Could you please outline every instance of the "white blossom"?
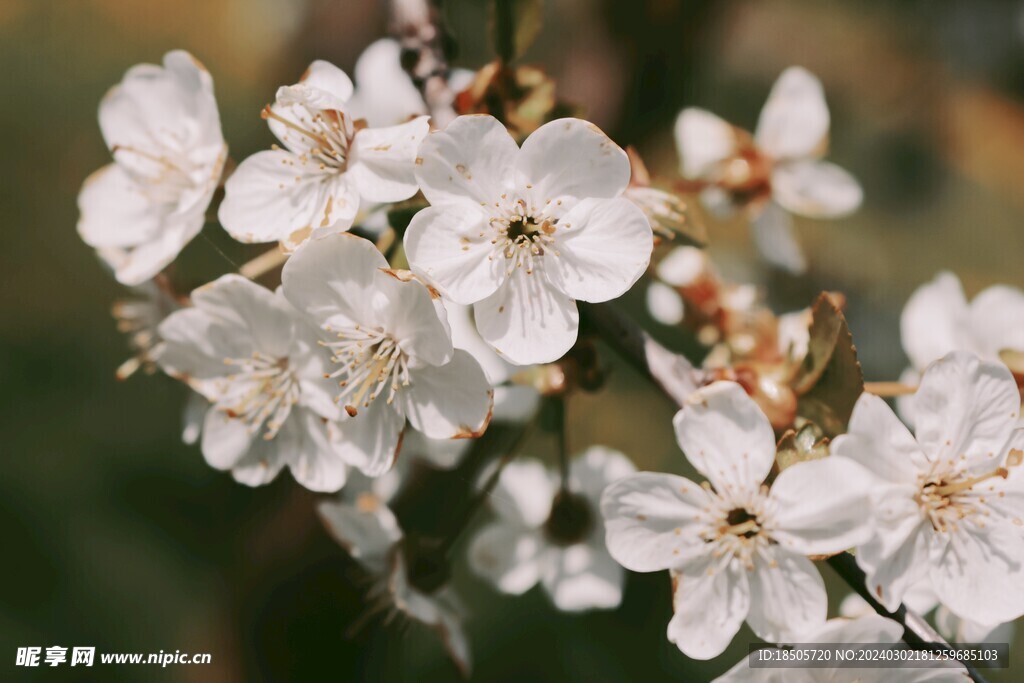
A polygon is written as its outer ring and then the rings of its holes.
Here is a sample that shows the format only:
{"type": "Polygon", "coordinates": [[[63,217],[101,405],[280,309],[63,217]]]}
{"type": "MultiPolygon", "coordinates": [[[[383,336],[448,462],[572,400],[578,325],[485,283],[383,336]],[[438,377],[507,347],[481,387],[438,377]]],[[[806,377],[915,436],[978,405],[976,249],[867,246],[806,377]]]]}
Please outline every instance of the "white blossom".
{"type": "Polygon", "coordinates": [[[751,202],[754,240],[764,257],[771,262],[793,272],[802,272],[807,267],[804,255],[794,235],[790,213],[815,218],[838,218],[857,210],[862,200],[862,191],[856,180],[842,168],[820,159],[826,150],[830,118],[820,80],[803,68],[790,66],[777,80],[762,111],[753,137],[705,110],[693,108],[683,109],[676,121],[675,134],[683,177],[707,184],[701,199],[713,210],[727,214],[733,207],[734,197],[742,197],[751,202]]]}
{"type": "Polygon", "coordinates": [[[491,418],[492,389],[479,365],[468,352],[453,348],[443,310],[425,285],[394,271],[371,242],[346,233],[336,233],[310,240],[287,261],[282,274],[284,294],[293,305],[309,314],[325,335],[319,357],[334,385],[334,402],[343,407],[341,446],[345,459],[373,477],[387,471],[395,460],[406,418],[415,429],[432,438],[469,438],[481,435],[491,418]]]}
{"type": "Polygon", "coordinates": [[[370,575],[373,582],[367,597],[371,610],[397,612],[429,626],[438,633],[447,652],[464,676],[468,677],[470,666],[470,649],[462,624],[464,609],[451,585],[446,581],[437,586],[419,587],[403,551],[404,534],[394,514],[384,502],[371,495],[359,496],[355,503],[323,502],[318,507],[319,514],[332,536],[370,575]]]}
{"type": "Polygon", "coordinates": [[[228,274],[192,293],[193,306],[170,314],[158,328],[165,345],[158,361],[167,373],[183,380],[209,402],[201,430],[201,449],[207,462],[217,469],[230,470],[237,481],[252,486],[267,484],[286,465],[300,484],[314,491],[333,491],[345,484],[346,468],[338,448],[336,424],[341,412],[331,399],[332,383],[324,379],[326,361],[319,352],[317,331],[281,296],[237,275],[228,274]]]}
{"type": "Polygon", "coordinates": [[[476,324],[481,336],[506,359],[516,364],[549,362],[560,358],[575,343],[579,321],[576,300],[599,302],[619,297],[640,277],[649,262],[654,235],[642,211],[621,195],[629,182],[630,170],[627,154],[590,123],[576,119],[561,119],[545,124],[531,134],[520,149],[502,125],[491,116],[459,116],[443,131],[430,134],[421,144],[415,175],[431,206],[416,214],[405,233],[405,246],[412,270],[437,286],[446,297],[460,304],[473,304],[476,324]]]}
{"type": "Polygon", "coordinates": [[[520,458],[504,467],[491,499],[498,518],[481,529],[470,544],[469,559],[472,569],[504,593],[519,595],[540,583],[557,608],[566,612],[615,607],[621,602],[624,571],[608,554],[604,540],[605,532],[599,509],[600,496],[608,484],[636,471],[626,455],[602,446],[592,446],[570,463],[569,494],[560,491],[558,475],[533,458],[520,458]]]}
{"type": "MultiPolygon", "coordinates": [[[[912,365],[901,374],[900,381],[912,386],[919,382],[921,373],[929,364],[953,351],[968,351],[987,361],[999,361],[1001,350],[1024,351],[1024,291],[1015,287],[997,285],[984,289],[969,303],[957,275],[944,270],[931,281],[919,287],[908,300],[901,314],[900,327],[902,346],[912,365]]],[[[907,396],[897,399],[901,417],[913,424],[912,402],[907,396]]]]}
{"type": "Polygon", "coordinates": [[[349,229],[363,204],[395,202],[409,198],[418,192],[413,170],[416,149],[428,130],[428,117],[423,116],[395,126],[366,128],[349,111],[348,103],[353,93],[353,84],[345,73],[326,61],[313,61],[298,84],[278,88],[275,103],[264,108],[263,116],[283,147],[260,152],[243,161],[225,184],[225,197],[219,211],[220,222],[235,239],[244,242],[282,242],[286,247],[295,248],[311,235],[349,229]]]}
{"type": "Polygon", "coordinates": [[[846,458],[828,458],[800,463],[783,470],[769,488],[764,483],[775,461],[775,438],[768,419],[737,383],[717,382],[697,391],[674,419],[677,439],[692,465],[710,481],[700,485],[674,474],[640,473],[611,484],[601,500],[609,551],[627,569],[645,572],[671,569],[674,586],[674,616],[668,625],[668,638],[688,656],[701,659],[713,658],[725,649],[745,619],[756,635],[772,642],[787,641],[824,623],[827,603],[824,585],[808,556],[838,553],[867,539],[870,533],[867,511],[869,475],[846,458]]]}
{"type": "MultiPolygon", "coordinates": [[[[894,680],[894,670],[890,668],[859,668],[817,666],[813,668],[788,667],[784,668],[750,668],[749,659],[745,657],[727,673],[715,679],[715,683],[887,683],[894,680]]],[[[852,619],[841,618],[831,619],[822,626],[802,636],[799,640],[799,644],[812,645],[846,646],[855,651],[860,646],[891,646],[896,647],[903,635],[903,627],[897,622],[875,614],[871,614],[852,619]]],[[[928,668],[900,668],[898,678],[901,683],[967,683],[970,679],[962,665],[950,663],[946,666],[938,665],[928,668]]]]}
{"type": "Polygon", "coordinates": [[[832,442],[833,457],[846,456],[862,464],[878,478],[872,487],[875,512],[875,537],[857,548],[857,563],[866,571],[868,588],[888,610],[895,610],[911,587],[926,578],[940,601],[958,616],[991,626],[1024,615],[1024,478],[1019,467],[1024,443],[1018,423],[1020,399],[1013,377],[1003,364],[982,361],[967,352],[954,352],[929,366],[913,399],[917,424],[913,435],[881,398],[864,393],[855,406],[847,433],[832,442]]]}
{"type": "Polygon", "coordinates": [[[119,283],[136,286],[152,278],[175,259],[184,246],[199,233],[205,222],[207,209],[220,180],[227,154],[210,75],[189,53],[179,50],[166,53],[162,65],[143,64],[130,68],[120,83],[110,90],[99,107],[99,127],[115,161],[95,172],[86,180],[79,195],[79,234],[112,268],[119,283]]]}

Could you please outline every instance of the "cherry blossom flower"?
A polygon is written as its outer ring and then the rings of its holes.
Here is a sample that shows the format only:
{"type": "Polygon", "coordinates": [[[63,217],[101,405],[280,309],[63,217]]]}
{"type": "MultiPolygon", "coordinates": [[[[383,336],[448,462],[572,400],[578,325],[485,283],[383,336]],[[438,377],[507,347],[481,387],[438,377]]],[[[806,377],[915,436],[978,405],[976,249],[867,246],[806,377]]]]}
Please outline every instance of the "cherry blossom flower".
{"type": "MultiPolygon", "coordinates": [[[[968,351],[987,361],[999,361],[1002,351],[1024,351],[1024,291],[1010,286],[996,285],[983,290],[969,303],[959,280],[952,272],[941,272],[930,282],[918,288],[908,300],[901,314],[900,327],[902,345],[912,364],[899,377],[902,383],[914,386],[919,382],[921,373],[929,364],[953,351],[968,351]]],[[[912,425],[913,417],[910,397],[901,397],[897,400],[901,416],[912,425]]]]}
{"type": "Polygon", "coordinates": [[[486,342],[513,364],[552,362],[569,350],[577,338],[579,319],[576,300],[599,302],[619,297],[642,275],[649,261],[654,236],[642,211],[621,195],[630,179],[628,156],[592,124],[576,119],[560,119],[541,126],[519,148],[503,126],[490,115],[460,116],[443,131],[429,135],[420,147],[415,176],[431,206],[416,214],[405,233],[405,246],[411,269],[457,303],[473,306],[477,328],[486,342]]]}
{"type": "Polygon", "coordinates": [[[838,218],[857,210],[862,200],[862,190],[855,179],[838,166],[821,160],[826,149],[830,118],[820,81],[802,67],[789,67],[777,80],[762,111],[753,137],[705,110],[693,108],[683,109],[676,122],[675,132],[683,176],[703,186],[702,199],[713,211],[728,214],[738,202],[745,203],[751,212],[754,240],[764,257],[772,263],[793,272],[802,272],[807,267],[804,255],[794,235],[790,213],[815,218],[838,218]]]}
{"type": "Polygon", "coordinates": [[[189,53],[179,50],[166,53],[162,65],[142,64],[129,69],[120,83],[109,91],[99,107],[99,122],[103,137],[115,161],[87,177],[79,196],[79,234],[111,267],[120,283],[136,286],[152,278],[173,261],[184,246],[201,231],[206,219],[206,211],[220,180],[227,154],[210,75],[189,53]]]}
{"type": "Polygon", "coordinates": [[[395,460],[406,418],[415,429],[432,438],[471,438],[481,435],[491,417],[492,389],[478,363],[467,351],[453,349],[443,309],[424,284],[389,269],[387,261],[369,241],[342,232],[312,239],[287,261],[282,276],[284,294],[295,307],[309,314],[325,335],[319,357],[334,385],[334,401],[344,408],[341,446],[345,459],[372,477],[387,471],[395,460]]]}
{"type": "Polygon", "coordinates": [[[855,406],[847,433],[832,442],[833,457],[846,456],[870,470],[878,480],[872,487],[875,512],[875,537],[857,548],[857,563],[866,571],[868,587],[889,610],[896,610],[908,589],[926,578],[939,600],[955,614],[990,626],[1024,615],[1024,506],[1024,477],[1019,468],[1024,440],[1017,421],[1021,402],[1011,373],[1002,364],[983,361],[966,352],[954,352],[935,362],[925,372],[914,399],[917,428],[915,436],[902,424],[882,398],[863,393],[855,406]]]}
{"type": "Polygon", "coordinates": [[[283,147],[260,152],[243,161],[225,184],[225,197],[219,211],[220,222],[235,239],[244,242],[282,242],[287,248],[295,248],[316,231],[327,232],[347,229],[353,224],[362,204],[394,202],[409,198],[418,191],[412,169],[417,147],[429,129],[426,115],[396,126],[367,128],[350,114],[348,103],[353,93],[353,84],[345,73],[326,61],[313,61],[298,84],[279,87],[275,104],[264,107],[263,116],[283,147]]]}
{"type": "Polygon", "coordinates": [[[774,643],[791,639],[824,623],[827,605],[824,583],[807,556],[834,554],[864,541],[870,536],[867,511],[869,475],[849,459],[827,458],[795,464],[781,472],[770,487],[763,484],[775,461],[775,438],[769,421],[738,384],[718,381],[695,392],[674,420],[677,439],[692,465],[710,481],[700,485],[677,475],[645,472],[624,478],[606,488],[601,504],[610,554],[627,569],[644,572],[671,569],[674,587],[674,615],[668,626],[668,637],[685,655],[700,659],[714,658],[725,649],[745,619],[756,635],[774,643]]]}
{"type": "Polygon", "coordinates": [[[384,502],[372,495],[362,495],[354,503],[322,502],[317,509],[329,532],[370,575],[373,583],[367,598],[372,611],[397,612],[429,626],[438,633],[446,650],[464,676],[468,676],[470,668],[470,649],[462,624],[464,609],[446,576],[436,576],[422,567],[410,567],[403,532],[394,514],[384,502]]]}
{"type": "Polygon", "coordinates": [[[504,467],[491,500],[499,518],[486,526],[474,537],[469,550],[470,567],[504,593],[519,595],[540,583],[557,608],[566,612],[617,607],[622,598],[623,570],[609,555],[604,542],[605,532],[599,509],[600,495],[609,483],[635,472],[635,468],[625,455],[603,446],[592,446],[570,463],[569,493],[560,491],[558,476],[536,459],[520,458],[504,467]]]}
{"type": "Polygon", "coordinates": [[[251,487],[268,483],[287,465],[298,483],[314,491],[337,491],[346,481],[346,467],[340,452],[335,421],[340,418],[340,410],[331,399],[333,383],[324,379],[326,361],[319,352],[317,329],[305,321],[288,303],[280,292],[272,292],[238,275],[228,274],[192,293],[193,306],[170,314],[158,328],[165,345],[158,362],[167,373],[184,381],[209,402],[201,430],[201,449],[207,462],[217,469],[230,470],[236,480],[251,487]]]}
{"type": "MultiPolygon", "coordinates": [[[[715,683],[845,683],[852,681],[859,683],[887,683],[893,680],[893,670],[884,668],[869,668],[861,669],[844,667],[786,668],[750,668],[749,658],[745,657],[725,674],[715,679],[715,683]]],[[[903,635],[903,627],[897,622],[872,613],[852,619],[840,618],[830,620],[820,627],[802,636],[799,642],[803,645],[823,644],[832,646],[843,645],[855,650],[860,646],[881,646],[890,645],[896,647],[903,635]]],[[[965,683],[970,680],[964,667],[957,663],[949,663],[947,667],[938,665],[930,668],[910,668],[900,669],[899,680],[903,683],[965,683]]]]}

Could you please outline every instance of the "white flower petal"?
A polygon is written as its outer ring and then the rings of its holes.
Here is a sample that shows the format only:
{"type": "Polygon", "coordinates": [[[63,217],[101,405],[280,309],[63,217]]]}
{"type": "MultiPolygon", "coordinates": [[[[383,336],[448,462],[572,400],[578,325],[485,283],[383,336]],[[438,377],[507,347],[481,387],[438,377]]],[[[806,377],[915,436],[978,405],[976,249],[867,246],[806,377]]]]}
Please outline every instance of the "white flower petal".
{"type": "Polygon", "coordinates": [[[716,382],[696,391],[673,420],[678,444],[694,467],[710,481],[720,493],[740,491],[756,491],[768,475],[775,458],[775,442],[774,433],[768,419],[740,385],[732,382],[716,382]]]}
{"type": "Polygon", "coordinates": [[[427,365],[439,366],[448,363],[453,357],[453,349],[443,307],[420,281],[399,279],[391,270],[380,270],[375,275],[375,305],[377,309],[376,317],[384,329],[392,334],[407,355],[410,369],[417,369],[427,365]]]}
{"type": "Polygon", "coordinates": [[[517,365],[551,362],[565,354],[575,342],[578,334],[579,316],[575,301],[550,285],[538,269],[529,274],[525,267],[518,267],[495,293],[474,306],[477,328],[484,340],[506,359],[517,365]]]}
{"type": "Polygon", "coordinates": [[[579,543],[552,551],[552,560],[547,565],[541,583],[558,610],[576,612],[594,609],[613,609],[621,603],[624,569],[614,561],[602,547],[585,543],[579,543]]]}
{"type": "Polygon", "coordinates": [[[393,465],[397,456],[405,421],[404,416],[391,406],[387,405],[383,397],[379,397],[368,407],[360,407],[357,416],[346,419],[340,423],[340,439],[337,445],[338,454],[344,462],[359,469],[369,477],[377,477],[388,471],[393,465]]]}
{"type": "Polygon", "coordinates": [[[419,184],[428,201],[434,206],[446,206],[462,204],[490,205],[511,188],[514,178],[513,170],[520,150],[503,125],[490,115],[458,116],[442,131],[429,134],[420,145],[415,173],[419,184]]]}
{"type": "Polygon", "coordinates": [[[241,420],[235,419],[216,409],[210,408],[206,413],[202,433],[201,450],[206,461],[210,466],[220,470],[229,470],[234,467],[247,456],[254,440],[254,435],[241,420]]]}
{"type": "Polygon", "coordinates": [[[503,523],[495,523],[484,528],[473,538],[468,551],[469,564],[474,573],[488,581],[503,593],[520,595],[536,585],[541,575],[541,555],[547,550],[537,533],[503,523]]]}
{"type": "Polygon", "coordinates": [[[771,487],[770,498],[773,505],[771,536],[782,546],[801,555],[831,554],[837,553],[867,541],[872,535],[870,490],[874,481],[869,472],[853,461],[842,457],[829,457],[797,464],[781,472],[771,487]]]}
{"type": "Polygon", "coordinates": [[[572,490],[585,496],[597,505],[605,488],[612,483],[636,472],[636,468],[630,459],[622,453],[606,446],[592,445],[573,459],[570,464],[570,484],[572,490]]]}
{"type": "Polygon", "coordinates": [[[976,351],[986,360],[996,360],[1000,351],[1007,350],[1024,351],[1024,291],[1015,287],[997,285],[988,288],[979,293],[970,304],[968,327],[976,341],[976,351]]]}
{"type": "Polygon", "coordinates": [[[456,350],[450,362],[441,366],[425,366],[413,372],[411,385],[399,391],[398,398],[411,425],[426,436],[434,439],[473,438],[480,436],[486,428],[490,419],[493,400],[491,387],[478,363],[468,352],[456,350]]]}
{"type": "Polygon", "coordinates": [[[327,425],[323,419],[310,410],[297,410],[298,414],[293,417],[301,431],[300,447],[288,455],[289,467],[295,480],[307,489],[317,492],[333,492],[342,488],[346,481],[348,468],[332,444],[327,425]]]}
{"type": "Polygon", "coordinates": [[[402,67],[400,62],[401,46],[394,39],[384,38],[371,43],[360,55],[353,70],[357,86],[352,97],[346,104],[353,117],[365,119],[370,126],[387,126],[401,123],[412,117],[426,112],[426,106],[420,93],[402,67]]]}
{"type": "MultiPolygon", "coordinates": [[[[548,122],[532,133],[524,142],[516,166],[522,178],[532,185],[531,196],[536,199],[538,206],[561,197],[590,198],[611,198],[620,195],[628,184],[630,176],[630,163],[625,152],[592,123],[574,118],[564,118],[548,122]]],[[[645,226],[651,230],[644,217],[645,226]]]]}
{"type": "Polygon", "coordinates": [[[833,454],[851,458],[885,481],[895,483],[914,484],[921,470],[928,466],[927,458],[911,434],[884,400],[877,396],[865,392],[857,399],[846,434],[838,436],[829,447],[833,454]]]}
{"type": "Polygon", "coordinates": [[[722,563],[721,559],[712,557],[710,553],[701,558],[689,563],[673,575],[675,583],[674,598],[674,615],[668,626],[668,639],[689,657],[696,659],[711,659],[722,653],[730,643],[748,614],[751,604],[751,597],[747,571],[737,562],[722,563]]]}
{"type": "Polygon", "coordinates": [[[989,624],[995,624],[1014,620],[1024,615],[1024,538],[1017,527],[1005,525],[988,525],[984,531],[975,529],[951,533],[944,544],[932,546],[929,577],[939,600],[958,616],[989,624]]]}
{"type": "Polygon", "coordinates": [[[646,302],[647,308],[652,318],[664,325],[673,326],[682,322],[685,312],[684,302],[678,291],[660,282],[651,282],[646,291],[646,302]]]}
{"type": "Polygon", "coordinates": [[[717,116],[705,110],[696,108],[688,108],[681,111],[676,120],[674,131],[677,149],[680,159],[680,169],[683,176],[689,178],[707,178],[713,175],[717,165],[729,158],[736,152],[737,146],[736,132],[732,126],[717,116]]]}
{"type": "Polygon", "coordinates": [[[439,207],[428,207],[416,213],[406,230],[404,244],[411,270],[435,285],[448,297],[460,304],[472,304],[493,294],[505,279],[505,259],[496,253],[487,224],[487,217],[483,209],[467,204],[439,207]]]}
{"type": "Polygon", "coordinates": [[[601,513],[604,519],[607,547],[612,556],[621,564],[632,571],[645,572],[662,570],[679,564],[684,552],[703,545],[696,528],[703,510],[709,503],[708,495],[701,487],[685,478],[669,474],[642,472],[621,479],[607,486],[601,498],[601,513]]]}
{"type": "Polygon", "coordinates": [[[383,572],[386,568],[388,554],[393,546],[402,538],[402,532],[394,515],[387,505],[373,498],[371,494],[367,494],[354,505],[338,502],[322,502],[317,506],[317,510],[328,531],[348,552],[351,556],[373,572],[383,572]]]}
{"type": "Polygon", "coordinates": [[[359,194],[346,176],[330,170],[321,170],[314,160],[303,161],[290,152],[283,150],[257,152],[244,160],[226,182],[224,199],[218,212],[219,221],[234,239],[245,243],[283,241],[295,233],[330,227],[345,229],[351,226],[359,207],[359,194]]]}
{"type": "Polygon", "coordinates": [[[506,465],[501,473],[495,489],[490,498],[490,503],[499,516],[513,525],[533,529],[541,527],[549,517],[556,485],[551,474],[541,462],[533,458],[519,458],[506,465]]]}
{"type": "Polygon", "coordinates": [[[904,499],[904,504],[890,506],[893,511],[903,508],[906,513],[903,517],[906,521],[891,519],[891,513],[876,510],[876,519],[880,520],[877,530],[878,537],[865,545],[858,547],[856,557],[858,565],[867,572],[866,585],[879,602],[889,610],[894,611],[898,608],[906,593],[928,573],[929,553],[929,531],[904,499]]]}
{"type": "Polygon", "coordinates": [[[920,371],[936,360],[957,349],[969,349],[964,333],[968,318],[968,304],[959,280],[952,272],[941,272],[931,281],[917,288],[905,305],[901,315],[900,328],[902,345],[914,368],[920,371]]]}
{"type": "Polygon", "coordinates": [[[778,547],[770,547],[756,557],[754,570],[749,573],[750,589],[750,609],[746,621],[757,636],[770,642],[797,642],[801,636],[823,625],[827,615],[827,597],[823,580],[811,561],[802,556],[778,547]]]}
{"type": "Polygon", "coordinates": [[[791,216],[783,208],[773,201],[769,201],[754,218],[751,224],[753,240],[759,252],[768,262],[794,274],[801,274],[807,269],[807,262],[796,235],[791,216]]]}
{"type": "Polygon", "coordinates": [[[396,202],[412,197],[418,189],[414,171],[417,149],[429,130],[429,117],[421,116],[409,122],[384,128],[369,128],[358,131],[353,141],[346,175],[357,188],[362,199],[369,202],[378,203],[396,202]]]}
{"type": "Polygon", "coordinates": [[[91,174],[84,182],[78,198],[80,217],[77,228],[81,238],[90,246],[97,248],[111,247],[116,248],[133,247],[158,238],[165,216],[163,208],[153,204],[134,180],[116,164],[109,164],[91,174]]]}
{"type": "Polygon", "coordinates": [[[859,207],[863,199],[863,192],[857,180],[845,170],[834,164],[822,161],[798,161],[777,166],[772,173],[771,182],[773,199],[783,207],[794,213],[813,218],[837,218],[850,214],[859,207]]]}
{"type": "Polygon", "coordinates": [[[342,102],[349,100],[353,96],[354,88],[352,81],[345,72],[333,64],[324,60],[315,60],[309,66],[299,81],[308,87],[322,90],[332,95],[342,102]]]}
{"type": "Polygon", "coordinates": [[[337,316],[345,317],[350,324],[377,325],[381,323],[378,310],[386,307],[386,302],[380,302],[384,296],[377,290],[379,269],[388,268],[388,263],[372,243],[354,235],[339,233],[311,239],[294,253],[285,264],[282,274],[283,292],[292,305],[310,315],[321,324],[337,316]]]}
{"type": "Polygon", "coordinates": [[[957,461],[958,466],[971,469],[991,469],[991,463],[1006,456],[1010,436],[1016,427],[1020,406],[1020,396],[1013,376],[1003,363],[984,362],[969,353],[955,351],[929,366],[914,397],[916,439],[933,462],[941,460],[957,461]]]}
{"type": "Polygon", "coordinates": [[[653,245],[653,234],[643,212],[625,198],[611,199],[584,199],[568,211],[561,219],[555,229],[553,246],[544,248],[544,271],[550,281],[565,294],[577,300],[603,302],[620,296],[638,280],[649,264],[653,245]]]}
{"type": "Polygon", "coordinates": [[[659,261],[656,268],[657,277],[669,285],[676,287],[684,287],[696,283],[697,280],[708,272],[710,267],[707,255],[702,249],[690,246],[683,246],[674,248],[659,261]]]}
{"type": "Polygon", "coordinates": [[[773,86],[766,103],[760,114],[755,136],[755,140],[760,149],[776,160],[801,158],[812,156],[822,144],[828,133],[830,118],[821,83],[813,74],[800,67],[790,67],[783,72],[773,86]]]}

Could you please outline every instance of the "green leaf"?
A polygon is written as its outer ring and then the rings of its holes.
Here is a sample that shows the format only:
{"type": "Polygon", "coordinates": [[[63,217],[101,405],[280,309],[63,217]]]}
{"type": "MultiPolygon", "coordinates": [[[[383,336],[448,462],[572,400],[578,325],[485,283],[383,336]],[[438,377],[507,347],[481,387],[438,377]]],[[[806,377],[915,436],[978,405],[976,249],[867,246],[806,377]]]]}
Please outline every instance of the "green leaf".
{"type": "Polygon", "coordinates": [[[846,321],[842,313],[828,294],[822,293],[812,308],[813,321],[811,325],[808,352],[791,385],[798,398],[797,415],[819,426],[826,436],[832,437],[845,432],[855,403],[863,390],[863,375],[846,321]]]}
{"type": "Polygon", "coordinates": [[[543,0],[494,0],[492,7],[492,37],[497,55],[507,64],[522,56],[539,34],[543,23],[543,0]]]}
{"type": "Polygon", "coordinates": [[[820,428],[812,423],[807,423],[797,433],[789,429],[780,440],[777,447],[776,460],[780,472],[797,463],[819,459],[829,455],[828,440],[822,433],[820,428]]]}

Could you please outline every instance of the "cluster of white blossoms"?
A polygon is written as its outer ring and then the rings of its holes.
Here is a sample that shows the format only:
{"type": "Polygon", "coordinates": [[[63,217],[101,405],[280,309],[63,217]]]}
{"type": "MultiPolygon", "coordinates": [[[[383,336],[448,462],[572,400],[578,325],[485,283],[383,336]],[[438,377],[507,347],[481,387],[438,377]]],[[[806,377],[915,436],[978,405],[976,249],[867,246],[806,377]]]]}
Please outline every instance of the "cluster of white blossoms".
{"type": "MultiPolygon", "coordinates": [[[[134,66],[100,104],[100,127],[115,162],[90,176],[81,190],[79,233],[121,281],[143,297],[114,308],[136,354],[117,373],[161,369],[195,391],[186,410],[185,441],[198,441],[206,462],[250,487],[269,483],[286,467],[302,487],[334,495],[318,505],[328,530],[372,578],[371,610],[397,610],[436,629],[463,673],[469,671],[470,649],[451,572],[452,550],[462,540],[472,573],[504,594],[519,595],[539,586],[561,611],[611,610],[621,603],[628,572],[668,571],[673,581],[667,638],[692,659],[722,655],[744,623],[766,642],[898,643],[902,624],[858,611],[854,620],[828,620],[827,590],[814,562],[853,549],[868,593],[894,615],[902,604],[939,615],[955,638],[988,638],[1024,613],[1024,441],[1019,384],[1024,374],[1024,292],[992,286],[969,304],[956,277],[946,272],[911,296],[900,323],[910,367],[899,407],[913,434],[883,399],[866,391],[857,366],[845,415],[814,390],[843,344],[842,296],[824,298],[835,317],[816,329],[811,308],[776,317],[756,286],[722,280],[701,248],[677,245],[653,269],[647,301],[656,321],[687,325],[708,353],[700,370],[670,351],[672,372],[692,371],[673,423],[678,444],[698,479],[637,470],[627,454],[593,445],[568,458],[564,407],[573,390],[594,390],[591,336],[601,331],[599,304],[621,297],[649,272],[656,237],[684,219],[682,199],[651,184],[643,165],[587,120],[550,116],[522,131],[486,114],[456,116],[443,130],[432,129],[426,101],[402,68],[398,43],[379,40],[356,66],[358,86],[328,61],[314,61],[296,84],[281,87],[262,115],[279,143],[230,169],[210,76],[187,52],[168,52],[162,65],[134,66]],[[266,256],[281,275],[268,286],[256,281],[277,271],[242,267],[186,294],[164,271],[207,221],[219,187],[225,191],[215,214],[237,241],[278,243],[266,256]],[[400,514],[413,454],[437,469],[454,469],[473,448],[485,477],[457,475],[472,485],[455,527],[422,531],[400,514]],[[560,429],[559,467],[516,454],[523,438],[546,419],[560,429]],[[505,452],[481,437],[492,421],[519,437],[505,452]],[[779,444],[797,432],[812,435],[801,458],[782,458],[779,444]],[[831,420],[826,440],[801,404],[810,396],[831,420]],[[494,516],[477,527],[474,512],[490,508],[494,516]]],[[[792,235],[787,211],[813,217],[839,217],[860,205],[861,189],[848,173],[822,160],[830,120],[819,81],[803,69],[791,68],[777,80],[752,137],[700,109],[683,110],[676,125],[683,177],[712,206],[742,206],[752,215],[756,241],[770,261],[795,272],[807,264],[792,235]]],[[[645,354],[657,345],[649,335],[616,329],[611,343],[645,354]]],[[[781,680],[742,661],[720,680],[781,680]]],[[[964,668],[908,673],[904,680],[962,680],[964,668]]],[[[833,672],[816,669],[784,680],[834,680],[833,672]]],[[[471,73],[453,73],[447,82],[454,92],[474,79],[471,73]]],[[[671,380],[649,362],[645,367],[663,388],[671,380]]],[[[879,671],[846,671],[862,680],[883,680],[879,671]]]]}

